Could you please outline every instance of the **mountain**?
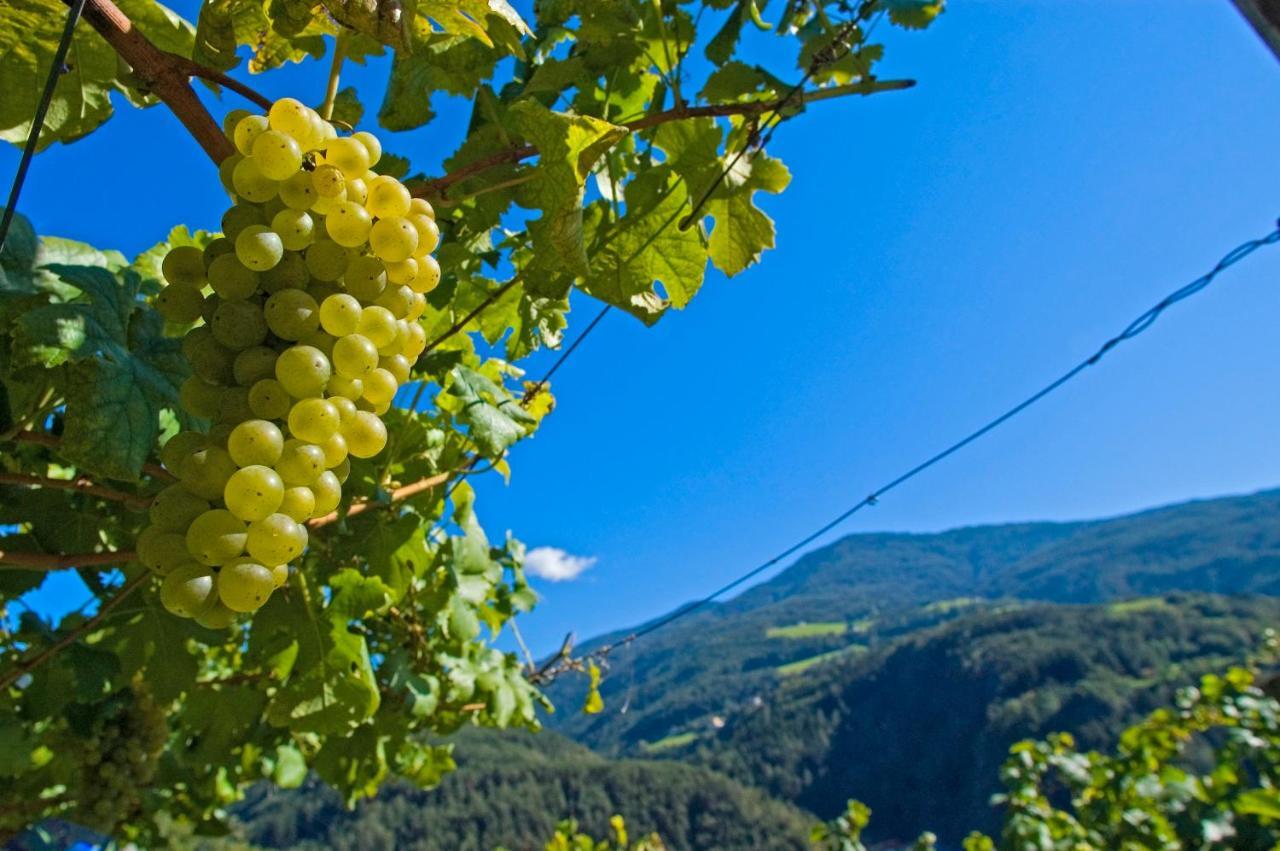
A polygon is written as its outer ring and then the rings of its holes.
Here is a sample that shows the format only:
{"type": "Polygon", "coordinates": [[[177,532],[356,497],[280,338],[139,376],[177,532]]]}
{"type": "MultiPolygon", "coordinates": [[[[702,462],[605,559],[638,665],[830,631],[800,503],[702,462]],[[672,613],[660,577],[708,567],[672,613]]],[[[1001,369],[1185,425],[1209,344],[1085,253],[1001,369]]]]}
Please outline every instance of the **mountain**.
{"type": "MultiPolygon", "coordinates": [[[[246,801],[236,807],[237,835],[258,847],[344,851],[490,851],[498,846],[517,851],[540,851],[560,819],[573,816],[593,835],[606,835],[610,815],[622,813],[633,836],[656,830],[671,849],[761,849],[765,851],[803,851],[811,816],[707,769],[670,762],[606,759],[555,734],[468,730],[456,737],[458,770],[430,792],[399,782],[388,784],[376,798],[348,811],[337,793],[313,781],[301,790],[284,791],[265,784],[254,788],[246,801]]],[[[225,843],[212,843],[209,848],[226,848],[225,843]]]]}
{"type": "MultiPolygon", "coordinates": [[[[260,786],[236,811],[240,836],[263,848],[537,849],[560,817],[574,816],[599,835],[614,812],[624,814],[634,835],[656,829],[673,849],[804,849],[807,823],[834,815],[854,796],[874,809],[869,836],[878,841],[910,839],[927,828],[952,847],[971,828],[994,830],[999,816],[988,804],[1009,746],[1019,739],[1065,729],[1089,747],[1108,747],[1122,728],[1170,699],[1175,689],[1244,658],[1280,618],[1280,531],[1280,490],[1247,496],[1194,502],[1102,521],[973,527],[934,534],[855,534],[807,555],[769,581],[611,653],[602,689],[606,709],[596,716],[577,712],[585,692],[582,678],[564,677],[550,691],[560,710],[546,721],[581,744],[555,734],[464,732],[457,740],[460,768],[428,793],[396,783],[349,813],[335,794],[315,785],[291,793],[260,786]]],[[[627,635],[622,632],[583,644],[580,653],[627,635]]]]}
{"type": "MultiPolygon", "coordinates": [[[[607,706],[627,708],[591,716],[563,710],[549,720],[557,730],[606,754],[658,754],[691,731],[700,731],[769,691],[811,663],[873,651],[899,637],[1002,601],[1099,602],[1182,590],[1230,594],[1280,594],[1280,489],[1246,496],[1197,501],[1106,520],[1070,523],[1035,523],[971,527],[934,534],[857,534],[808,554],[774,578],[725,603],[710,606],[611,654],[602,692],[607,706]]],[[[553,701],[566,709],[581,705],[586,687],[570,677],[550,690],[553,701]]],[[[623,630],[581,645],[581,653],[626,636],[623,630]]]]}
{"type": "Polygon", "coordinates": [[[871,837],[910,840],[925,828],[935,831],[944,843],[958,843],[971,828],[996,832],[999,820],[987,801],[999,789],[998,771],[1014,741],[1069,730],[1085,748],[1110,748],[1119,732],[1142,715],[1170,701],[1176,688],[1195,683],[1201,675],[1239,663],[1280,618],[1280,599],[1175,594],[1091,606],[1034,604],[975,613],[905,639],[876,653],[835,662],[786,683],[759,702],[726,716],[721,729],[707,729],[668,754],[718,770],[827,818],[839,813],[850,796],[860,798],[874,810],[871,837]]]}

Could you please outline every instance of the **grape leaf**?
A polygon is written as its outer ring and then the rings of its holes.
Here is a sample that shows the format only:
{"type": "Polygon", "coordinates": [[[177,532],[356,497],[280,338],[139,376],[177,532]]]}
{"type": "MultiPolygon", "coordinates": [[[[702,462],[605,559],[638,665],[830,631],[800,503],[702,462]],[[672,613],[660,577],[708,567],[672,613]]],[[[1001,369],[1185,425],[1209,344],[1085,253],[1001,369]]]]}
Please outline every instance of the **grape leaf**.
{"type": "Polygon", "coordinates": [[[135,480],[158,437],[160,407],[176,405],[178,386],[189,372],[177,341],[163,337],[160,317],[135,301],[141,279],[130,271],[118,278],[103,268],[55,265],[50,270],[81,291],[83,297],[68,303],[44,305],[23,315],[14,325],[12,368],[35,366],[46,368],[64,365],[65,427],[60,452],[73,463],[89,471],[116,479],[135,480]]]}
{"type": "MultiPolygon", "coordinates": [[[[47,80],[69,8],[59,0],[12,0],[0,6],[0,79],[4,80],[5,96],[0,99],[0,138],[18,145],[24,144],[32,126],[36,105],[47,80]]],[[[84,136],[107,120],[113,112],[109,94],[114,90],[124,91],[139,107],[156,101],[138,90],[109,45],[90,26],[77,27],[65,64],[67,69],[58,80],[37,149],[42,150],[55,141],[69,142],[84,136]]],[[[193,43],[193,29],[182,18],[153,0],[121,0],[118,5],[131,19],[138,30],[163,49],[189,56],[193,43]]]]}
{"type": "Polygon", "coordinates": [[[526,434],[526,427],[536,422],[507,391],[479,372],[466,366],[458,366],[451,371],[448,392],[462,403],[458,418],[469,427],[469,436],[486,457],[497,457],[526,434]]]}
{"type": "Polygon", "coordinates": [[[737,186],[731,188],[727,197],[713,198],[706,209],[715,222],[709,241],[709,255],[712,262],[727,275],[734,276],[759,260],[763,251],[775,246],[775,230],[772,220],[754,204],[755,191],[782,192],[790,181],[790,174],[780,161],[759,153],[750,158],[744,156],[740,162],[747,164],[745,179],[737,186]]]}

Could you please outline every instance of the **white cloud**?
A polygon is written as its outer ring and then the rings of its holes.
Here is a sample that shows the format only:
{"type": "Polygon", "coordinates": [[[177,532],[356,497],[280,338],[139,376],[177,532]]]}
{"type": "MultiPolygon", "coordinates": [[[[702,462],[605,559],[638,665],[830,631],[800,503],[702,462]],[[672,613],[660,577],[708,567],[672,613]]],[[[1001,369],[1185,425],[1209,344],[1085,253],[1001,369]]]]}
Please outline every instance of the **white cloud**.
{"type": "Polygon", "coordinates": [[[535,576],[554,582],[573,580],[597,563],[597,558],[593,557],[575,556],[562,549],[553,547],[538,547],[526,552],[524,565],[527,572],[535,576]]]}

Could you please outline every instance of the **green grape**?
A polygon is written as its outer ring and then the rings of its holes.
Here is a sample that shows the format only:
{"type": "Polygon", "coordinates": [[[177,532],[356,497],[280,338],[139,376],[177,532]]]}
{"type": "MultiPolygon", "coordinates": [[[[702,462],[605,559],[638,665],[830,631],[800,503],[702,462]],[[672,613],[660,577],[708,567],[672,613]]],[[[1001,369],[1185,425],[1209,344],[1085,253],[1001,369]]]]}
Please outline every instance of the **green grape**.
{"type": "Polygon", "coordinates": [[[376,415],[367,411],[358,411],[349,423],[342,426],[342,433],[347,442],[348,451],[351,456],[363,459],[371,458],[376,455],[385,447],[387,439],[386,427],[376,415]]]}
{"type": "Polygon", "coordinates": [[[348,452],[345,439],[336,426],[334,433],[318,444],[324,453],[326,469],[331,469],[342,463],[347,458],[348,452]]]}
{"type": "Polygon", "coordinates": [[[360,141],[349,138],[337,138],[329,142],[325,150],[325,162],[339,168],[346,178],[360,178],[368,171],[370,163],[370,152],[360,141]]]}
{"type": "Polygon", "coordinates": [[[348,458],[334,468],[331,472],[335,474],[340,484],[346,482],[349,476],[351,468],[350,458],[348,458]]]}
{"type": "Polygon", "coordinates": [[[302,165],[302,150],[297,141],[289,135],[277,130],[267,130],[257,136],[253,142],[252,156],[259,164],[259,168],[265,176],[273,180],[282,181],[294,175],[302,165]]]}
{"type": "Polygon", "coordinates": [[[286,488],[278,511],[301,523],[311,518],[315,508],[315,496],[309,487],[298,485],[286,488]]]}
{"type": "Polygon", "coordinates": [[[218,423],[233,425],[253,417],[252,409],[249,403],[249,388],[242,386],[228,387],[223,395],[221,410],[217,418],[218,423]]]}
{"type": "Polygon", "coordinates": [[[358,299],[348,294],[334,294],[324,299],[320,306],[319,320],[321,325],[327,333],[340,337],[355,333],[360,317],[362,308],[358,299]]]}
{"type": "Polygon", "coordinates": [[[261,286],[263,291],[268,294],[273,294],[283,289],[305,289],[312,278],[307,266],[303,254],[293,251],[286,251],[277,265],[271,269],[264,272],[261,277],[261,286]]]}
{"type": "Polygon", "coordinates": [[[194,431],[183,431],[172,436],[163,446],[160,451],[160,459],[164,467],[170,472],[176,474],[188,456],[206,445],[206,439],[204,435],[194,431]]]}
{"type": "Polygon", "coordinates": [[[170,572],[177,566],[190,560],[183,534],[172,531],[163,530],[155,526],[149,526],[139,535],[136,544],[139,561],[159,574],[164,575],[170,572]]]}
{"type": "Polygon", "coordinates": [[[201,311],[201,315],[206,325],[212,321],[212,318],[218,308],[224,300],[219,297],[216,293],[207,294],[201,311]]]}
{"type": "Polygon", "coordinates": [[[426,256],[433,252],[439,244],[440,238],[438,227],[434,220],[424,214],[410,214],[406,220],[413,226],[418,237],[414,253],[415,258],[426,256]]]}
{"type": "Polygon", "coordinates": [[[373,342],[366,337],[359,334],[350,334],[338,339],[334,347],[333,356],[333,366],[338,374],[350,378],[361,378],[377,367],[378,359],[377,349],[373,342]]]}
{"type": "Polygon", "coordinates": [[[255,416],[267,420],[283,419],[287,415],[291,402],[288,392],[282,384],[274,379],[264,379],[257,382],[250,388],[249,399],[249,405],[255,416]]]}
{"type": "Polygon", "coordinates": [[[424,294],[429,293],[437,287],[441,279],[441,271],[438,263],[435,258],[429,255],[424,255],[417,258],[418,268],[417,275],[410,285],[416,292],[424,294]]]}
{"type": "Polygon", "coordinates": [[[293,486],[300,485],[309,487],[326,468],[323,448],[294,438],[285,441],[281,456],[274,468],[286,485],[293,486]]]}
{"type": "Polygon", "coordinates": [[[375,302],[375,305],[389,310],[395,319],[402,319],[406,317],[413,302],[414,292],[407,286],[399,285],[388,286],[375,302]]]}
{"type": "Polygon", "coordinates": [[[153,499],[149,508],[149,516],[153,527],[172,532],[183,532],[197,516],[210,508],[209,503],[191,493],[180,484],[173,484],[159,492],[153,499]]]}
{"type": "Polygon", "coordinates": [[[314,332],[320,325],[319,306],[306,291],[294,289],[285,289],[271,296],[265,303],[263,311],[267,325],[271,332],[283,340],[296,341],[314,332]]]}
{"type": "Polygon", "coordinates": [[[346,397],[348,398],[330,398],[329,400],[339,412],[340,428],[351,422],[358,409],[355,404],[354,398],[346,397]]]}
{"type": "Polygon", "coordinates": [[[363,179],[348,179],[346,182],[346,199],[351,202],[363,206],[367,200],[368,191],[367,185],[363,179]]]}
{"type": "Polygon", "coordinates": [[[176,616],[187,618],[194,617],[208,602],[215,593],[213,572],[206,566],[193,563],[187,563],[177,567],[165,577],[160,590],[160,600],[164,608],[176,616]]]}
{"type": "Polygon", "coordinates": [[[286,515],[277,513],[249,525],[247,542],[248,554],[264,565],[274,566],[287,563],[302,554],[306,547],[308,536],[305,527],[286,515]]]}
{"type": "Polygon", "coordinates": [[[341,285],[335,282],[312,280],[306,288],[306,290],[318,304],[322,304],[325,299],[332,295],[339,293],[343,291],[341,285]]]}
{"type": "Polygon", "coordinates": [[[234,427],[233,423],[223,422],[218,422],[211,426],[207,435],[207,446],[212,447],[217,447],[225,450],[227,447],[227,442],[234,427]]]}
{"type": "Polygon", "coordinates": [[[434,210],[429,202],[422,198],[412,198],[410,206],[410,214],[418,214],[426,216],[434,221],[435,219],[435,214],[434,210]]]}
{"type": "Polygon", "coordinates": [[[425,330],[416,321],[408,325],[403,353],[410,361],[414,361],[425,351],[427,343],[425,330]]]}
{"type": "Polygon", "coordinates": [[[229,301],[221,304],[214,313],[210,326],[216,340],[234,351],[238,351],[261,344],[265,340],[268,330],[260,305],[249,301],[229,301]]]}
{"type": "Polygon", "coordinates": [[[189,491],[197,496],[207,500],[221,499],[227,481],[236,470],[237,466],[226,450],[216,446],[208,446],[190,454],[184,462],[178,474],[183,486],[189,491]]]}
{"type": "Polygon", "coordinates": [[[377,221],[372,227],[367,236],[371,249],[376,256],[387,262],[403,261],[413,256],[418,246],[419,238],[419,231],[406,218],[385,218],[377,221]]]}
{"type": "Polygon", "coordinates": [[[383,307],[374,305],[363,308],[357,328],[359,334],[371,341],[375,347],[385,346],[395,340],[397,332],[396,318],[390,311],[383,307]]]}
{"type": "Polygon", "coordinates": [[[288,426],[292,436],[314,444],[321,444],[337,433],[340,423],[338,411],[331,402],[320,398],[308,398],[300,401],[294,405],[288,416],[288,426]]]}
{"type": "Polygon", "coordinates": [[[334,374],[330,380],[327,389],[332,401],[334,397],[341,398],[352,401],[361,398],[363,394],[363,381],[359,378],[352,378],[339,374],[334,374]]]}
{"type": "Polygon", "coordinates": [[[251,225],[242,230],[236,238],[236,256],[247,268],[260,272],[272,268],[282,259],[284,246],[281,236],[264,225],[251,225]]]}
{"type": "Polygon", "coordinates": [[[325,219],[326,232],[333,241],[344,247],[355,247],[364,244],[369,237],[373,222],[365,208],[349,200],[339,204],[325,219]]]}
{"type": "Polygon", "coordinates": [[[215,581],[215,589],[208,604],[194,616],[195,622],[206,629],[215,630],[222,630],[227,628],[235,622],[237,614],[226,607],[218,598],[215,581]]]}
{"type": "Polygon", "coordinates": [[[169,285],[185,285],[198,288],[204,284],[204,263],[202,250],[193,246],[180,246],[172,249],[165,255],[161,265],[162,276],[169,285]]]}
{"type": "Polygon", "coordinates": [[[380,357],[385,357],[403,352],[408,339],[409,329],[409,323],[403,320],[394,320],[394,334],[390,340],[377,348],[380,357]]]}
{"type": "Polygon", "coordinates": [[[398,383],[394,375],[386,369],[376,368],[363,378],[364,388],[362,398],[375,405],[379,405],[390,402],[394,397],[398,389],[398,383]]]}
{"type": "Polygon", "coordinates": [[[226,384],[231,380],[233,373],[234,353],[217,342],[207,327],[198,327],[191,330],[183,340],[182,349],[190,364],[194,375],[212,384],[226,384]]]}
{"type": "Polygon", "coordinates": [[[382,153],[382,147],[380,142],[375,135],[366,131],[361,131],[353,134],[351,138],[363,145],[367,154],[370,168],[380,160],[382,153]]]}
{"type": "Polygon", "coordinates": [[[331,374],[330,362],[323,352],[311,346],[297,345],[285,350],[276,361],[276,379],[292,397],[299,399],[322,395],[331,374]]]}
{"type": "Polygon", "coordinates": [[[221,565],[244,552],[247,531],[245,523],[225,509],[211,509],[195,519],[187,531],[186,536],[187,547],[196,560],[203,564],[213,566],[221,565]]]}
{"type": "Polygon", "coordinates": [[[283,450],[284,438],[279,428],[272,422],[262,419],[248,419],[235,426],[228,439],[228,452],[235,463],[243,468],[254,465],[273,466],[279,459],[283,450]]]}
{"type": "Polygon", "coordinates": [[[266,177],[260,170],[256,162],[251,158],[246,157],[236,164],[232,173],[232,182],[235,194],[240,197],[251,202],[260,203],[267,201],[276,196],[278,192],[278,182],[266,177]]]}
{"type": "Polygon", "coordinates": [[[345,189],[340,196],[335,198],[318,197],[312,206],[311,212],[317,216],[317,238],[328,238],[323,227],[325,217],[332,215],[335,210],[347,201],[345,189]]]}
{"type": "Polygon", "coordinates": [[[260,520],[276,512],[283,500],[284,484],[278,473],[270,467],[261,465],[250,465],[241,468],[229,478],[224,491],[223,498],[228,510],[238,518],[247,522],[260,520]]]}
{"type": "Polygon", "coordinates": [[[154,307],[166,321],[182,324],[188,324],[200,319],[204,300],[204,296],[198,286],[182,285],[170,285],[161,290],[154,299],[154,307]]]}
{"type": "Polygon", "coordinates": [[[235,253],[223,255],[214,260],[209,269],[209,279],[211,287],[220,299],[229,301],[246,299],[255,293],[259,284],[259,275],[244,265],[235,253]]]}
{"type": "Polygon", "coordinates": [[[213,419],[220,409],[223,388],[210,384],[197,376],[191,376],[184,381],[179,390],[179,401],[182,408],[194,416],[203,419],[213,419]]]}
{"type": "Polygon", "coordinates": [[[314,193],[321,198],[335,199],[341,197],[345,197],[345,178],[340,170],[335,166],[327,164],[318,166],[311,174],[311,180],[313,185],[314,193]]]}
{"type": "Polygon", "coordinates": [[[234,170],[245,158],[241,155],[237,153],[223,160],[218,166],[219,178],[220,182],[227,193],[233,196],[235,195],[234,180],[234,170]]]}
{"type": "Polygon", "coordinates": [[[310,214],[304,211],[286,209],[274,214],[271,223],[271,227],[279,236],[284,248],[296,251],[303,250],[314,241],[315,231],[315,224],[310,214]]]}
{"type": "Polygon", "coordinates": [[[386,270],[384,264],[373,256],[359,256],[352,260],[346,269],[343,278],[343,284],[347,292],[363,302],[373,302],[386,287],[386,270]]]}
{"type": "Polygon", "coordinates": [[[229,111],[224,117],[222,123],[222,129],[227,138],[234,143],[234,132],[236,127],[241,120],[253,114],[249,111],[244,109],[237,108],[229,111]]]}
{"type": "Polygon", "coordinates": [[[276,587],[272,571],[265,566],[249,558],[236,558],[224,565],[219,573],[217,587],[220,600],[229,609],[235,612],[247,613],[255,611],[265,603],[276,587]]]}
{"type": "Polygon", "coordinates": [[[311,487],[315,501],[314,516],[323,516],[337,509],[340,503],[342,494],[341,483],[336,473],[331,470],[327,470],[318,477],[311,487]]]}
{"type": "Polygon", "coordinates": [[[313,180],[312,174],[305,171],[300,171],[280,183],[279,197],[288,208],[299,211],[306,211],[312,208],[318,196],[313,180]]]}
{"type": "Polygon", "coordinates": [[[414,323],[424,315],[428,306],[428,303],[425,295],[421,293],[413,292],[408,310],[403,318],[410,323],[414,323]]]}
{"type": "Polygon", "coordinates": [[[233,241],[224,237],[219,237],[212,240],[205,248],[203,252],[203,260],[206,273],[214,261],[219,257],[229,253],[234,255],[234,245],[233,241]]]}
{"type": "Polygon", "coordinates": [[[233,363],[233,378],[236,383],[243,386],[249,387],[263,378],[270,378],[274,376],[274,365],[278,355],[273,349],[263,346],[256,346],[243,350],[235,355],[233,363]]]}
{"type": "Polygon", "coordinates": [[[320,281],[335,281],[342,277],[348,270],[349,263],[347,254],[344,248],[331,240],[323,239],[318,239],[305,251],[305,263],[310,274],[320,281]]]}
{"type": "Polygon", "coordinates": [[[332,350],[337,338],[319,329],[313,331],[304,337],[300,338],[298,342],[303,345],[307,345],[320,351],[331,361],[332,350]]]}
{"type": "Polygon", "coordinates": [[[409,285],[415,280],[418,274],[418,262],[411,257],[400,261],[386,263],[387,280],[391,283],[397,285],[409,285]]]}
{"type": "Polygon", "coordinates": [[[274,102],[270,108],[267,115],[270,127],[274,130],[287,134],[300,143],[313,135],[313,127],[311,119],[312,110],[295,98],[285,97],[274,102]]]}
{"type": "Polygon", "coordinates": [[[376,403],[372,403],[365,399],[357,400],[357,405],[362,410],[371,412],[380,418],[388,412],[390,408],[391,402],[387,401],[376,403]]]}
{"type": "Polygon", "coordinates": [[[269,568],[272,575],[274,586],[276,588],[284,587],[287,583],[289,575],[289,568],[288,564],[281,564],[269,568]]]}
{"type": "Polygon", "coordinates": [[[266,220],[261,210],[257,205],[244,203],[237,203],[227,209],[221,219],[221,226],[224,236],[234,241],[239,234],[246,228],[252,225],[264,225],[266,220]]]}
{"type": "Polygon", "coordinates": [[[368,192],[367,207],[371,215],[380,218],[400,218],[409,214],[412,199],[408,190],[397,179],[387,176],[379,176],[368,183],[368,192]]]}
{"type": "Polygon", "coordinates": [[[269,128],[268,117],[251,114],[242,119],[236,124],[233,134],[234,142],[239,153],[247,157],[252,153],[253,144],[257,137],[269,128]]]}
{"type": "Polygon", "coordinates": [[[267,223],[278,213],[283,210],[287,209],[287,205],[277,196],[263,203],[261,207],[263,222],[267,223]]]}
{"type": "Polygon", "coordinates": [[[402,354],[397,353],[380,359],[379,367],[389,372],[394,378],[398,384],[404,384],[408,382],[410,375],[411,365],[408,359],[402,354]]]}

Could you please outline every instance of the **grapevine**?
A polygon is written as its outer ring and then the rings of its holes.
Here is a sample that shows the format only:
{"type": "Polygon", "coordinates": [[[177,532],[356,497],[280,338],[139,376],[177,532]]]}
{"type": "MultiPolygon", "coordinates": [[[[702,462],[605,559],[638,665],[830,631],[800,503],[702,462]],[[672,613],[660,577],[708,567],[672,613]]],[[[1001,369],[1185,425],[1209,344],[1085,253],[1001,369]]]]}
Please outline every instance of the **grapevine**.
{"type": "Polygon", "coordinates": [[[161,601],[169,611],[210,628],[224,628],[262,606],[289,578],[289,567],[308,547],[307,522],[335,511],[353,458],[377,456],[388,440],[382,418],[427,342],[419,319],[427,308],[426,295],[440,282],[440,267],[431,255],[440,241],[432,207],[393,177],[375,172],[382,146],[370,132],[341,137],[332,124],[294,98],[275,102],[265,116],[238,110],[228,114],[223,130],[239,152],[223,162],[219,174],[233,202],[222,218],[223,235],[202,249],[184,245],[168,251],[161,268],[166,285],[155,298],[155,307],[169,323],[188,328],[181,344],[193,372],[180,389],[184,412],[209,426],[177,432],[161,449],[161,462],[179,481],[158,494],[150,507],[150,523],[138,537],[138,559],[162,578],[161,601]]]}

